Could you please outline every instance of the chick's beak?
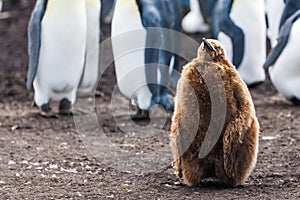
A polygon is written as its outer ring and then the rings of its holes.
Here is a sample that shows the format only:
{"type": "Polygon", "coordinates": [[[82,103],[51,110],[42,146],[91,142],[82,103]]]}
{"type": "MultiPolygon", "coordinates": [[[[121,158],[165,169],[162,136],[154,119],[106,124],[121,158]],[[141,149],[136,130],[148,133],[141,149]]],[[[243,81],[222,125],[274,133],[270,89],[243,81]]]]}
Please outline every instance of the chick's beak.
{"type": "Polygon", "coordinates": [[[202,38],[202,42],[203,42],[205,47],[209,50],[211,51],[215,51],[215,50],[212,45],[208,42],[206,38],[202,38]]]}

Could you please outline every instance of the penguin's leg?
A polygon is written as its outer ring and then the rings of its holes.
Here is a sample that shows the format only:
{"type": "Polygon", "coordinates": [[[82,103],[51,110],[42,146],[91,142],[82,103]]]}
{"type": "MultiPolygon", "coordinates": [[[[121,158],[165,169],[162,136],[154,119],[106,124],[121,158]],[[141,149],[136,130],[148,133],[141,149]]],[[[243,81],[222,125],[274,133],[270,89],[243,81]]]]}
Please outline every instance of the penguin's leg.
{"type": "Polygon", "coordinates": [[[159,67],[160,73],[159,90],[158,103],[162,105],[166,110],[173,112],[174,110],[174,101],[172,95],[169,94],[169,88],[168,88],[170,80],[170,69],[171,60],[173,55],[171,51],[173,51],[173,43],[172,45],[173,39],[173,33],[169,31],[162,30],[161,32],[162,36],[162,49],[160,49],[159,54],[159,63],[160,63],[159,67]]]}
{"type": "Polygon", "coordinates": [[[34,104],[38,106],[40,109],[40,114],[44,117],[56,117],[58,116],[51,112],[51,108],[49,103],[50,99],[46,91],[48,89],[44,88],[40,88],[42,87],[38,84],[37,85],[37,81],[35,81],[34,84],[35,93],[34,94],[34,104]]]}
{"type": "MultiPolygon", "coordinates": [[[[152,100],[153,104],[157,103],[157,98],[159,94],[159,86],[157,83],[157,71],[159,63],[159,49],[157,48],[146,48],[145,51],[145,69],[147,85],[149,89],[152,94],[152,100]]],[[[146,47],[153,47],[160,46],[156,43],[160,43],[160,33],[156,30],[147,30],[146,47]]]]}
{"type": "Polygon", "coordinates": [[[179,64],[179,61],[180,59],[178,55],[173,55],[174,61],[173,69],[170,76],[170,85],[171,89],[175,91],[176,89],[177,84],[180,77],[181,72],[181,68],[179,64]]]}
{"type": "Polygon", "coordinates": [[[149,49],[149,48],[145,50],[146,57],[145,58],[145,65],[146,63],[145,69],[147,81],[148,87],[150,91],[154,97],[158,96],[158,93],[159,89],[157,83],[157,71],[158,61],[154,58],[158,58],[159,51],[156,49],[149,49]]]}
{"type": "Polygon", "coordinates": [[[59,104],[59,114],[62,115],[71,115],[73,114],[71,108],[72,110],[72,105],[73,105],[76,99],[76,89],[73,89],[73,90],[66,94],[65,96],[66,97],[62,99],[59,104]]]}
{"type": "Polygon", "coordinates": [[[50,111],[52,111],[52,110],[49,103],[50,102],[46,103],[45,103],[40,106],[41,111],[40,113],[43,117],[50,118],[58,118],[58,115],[50,111]]]}
{"type": "Polygon", "coordinates": [[[72,105],[71,107],[71,101],[66,98],[64,98],[60,101],[59,106],[59,114],[62,115],[70,115],[72,114],[71,109],[72,105]]]}
{"type": "Polygon", "coordinates": [[[182,31],[181,30],[181,20],[178,18],[174,20],[178,22],[172,27],[172,31],[173,30],[170,34],[170,43],[172,51],[172,56],[174,60],[173,67],[172,65],[173,69],[171,72],[170,77],[170,86],[173,91],[177,90],[176,89],[177,84],[181,74],[182,68],[180,65],[180,58],[178,54],[181,50],[181,42],[177,42],[180,41],[181,41],[181,37],[178,36],[178,32],[182,31]]]}
{"type": "Polygon", "coordinates": [[[169,94],[168,89],[169,82],[170,78],[169,70],[169,66],[172,56],[173,55],[169,52],[164,50],[161,50],[160,53],[160,62],[161,62],[159,66],[160,74],[159,91],[158,100],[157,98],[158,103],[162,105],[166,110],[173,112],[174,110],[174,101],[172,95],[169,94]]]}
{"type": "Polygon", "coordinates": [[[289,100],[295,105],[300,106],[300,99],[298,99],[298,98],[294,96],[295,97],[290,98],[289,100]]]}
{"type": "Polygon", "coordinates": [[[150,111],[146,110],[144,110],[140,109],[137,105],[137,110],[136,114],[131,116],[132,120],[135,121],[146,121],[150,120],[150,111]]]}
{"type": "Polygon", "coordinates": [[[42,115],[46,115],[51,112],[51,108],[49,104],[50,103],[47,103],[43,104],[40,106],[41,112],[42,115]]]}

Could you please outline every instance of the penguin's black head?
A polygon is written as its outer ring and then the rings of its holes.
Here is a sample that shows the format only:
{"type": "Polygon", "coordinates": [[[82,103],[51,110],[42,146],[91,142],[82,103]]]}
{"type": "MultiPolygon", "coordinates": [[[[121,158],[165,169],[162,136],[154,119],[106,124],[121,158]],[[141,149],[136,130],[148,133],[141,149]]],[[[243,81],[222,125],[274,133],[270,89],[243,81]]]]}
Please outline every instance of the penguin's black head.
{"type": "Polygon", "coordinates": [[[198,56],[203,57],[209,58],[209,57],[215,61],[226,58],[225,50],[223,46],[220,42],[216,40],[203,38],[202,41],[202,42],[198,50],[198,56]]]}

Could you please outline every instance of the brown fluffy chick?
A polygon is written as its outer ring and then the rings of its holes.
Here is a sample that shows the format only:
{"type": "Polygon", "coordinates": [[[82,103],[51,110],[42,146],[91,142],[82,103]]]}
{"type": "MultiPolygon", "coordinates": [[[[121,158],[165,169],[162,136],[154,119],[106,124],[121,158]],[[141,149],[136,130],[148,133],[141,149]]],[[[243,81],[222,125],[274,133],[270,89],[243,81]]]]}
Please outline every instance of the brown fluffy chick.
{"type": "Polygon", "coordinates": [[[259,125],[250,93],[246,85],[242,80],[235,68],[226,57],[225,50],[221,43],[216,40],[208,39],[203,38],[202,42],[198,50],[198,56],[183,68],[182,75],[178,83],[175,99],[175,110],[172,119],[170,142],[174,156],[174,164],[177,178],[183,178],[186,184],[190,186],[196,186],[211,178],[216,179],[224,185],[233,187],[240,185],[247,179],[255,165],[257,157],[258,147],[259,125]],[[222,112],[220,112],[220,116],[211,118],[212,114],[212,98],[216,98],[224,104],[223,121],[221,119],[222,112]],[[213,132],[209,127],[216,127],[221,126],[220,131],[213,132]],[[208,153],[200,152],[200,148],[205,150],[208,153]]]}

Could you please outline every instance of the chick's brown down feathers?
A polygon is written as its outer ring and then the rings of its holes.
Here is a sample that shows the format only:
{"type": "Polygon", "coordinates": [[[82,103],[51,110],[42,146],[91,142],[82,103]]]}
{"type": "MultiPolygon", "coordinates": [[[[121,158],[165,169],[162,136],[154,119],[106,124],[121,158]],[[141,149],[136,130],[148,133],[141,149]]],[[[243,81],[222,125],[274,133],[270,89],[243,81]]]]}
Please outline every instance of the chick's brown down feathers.
{"type": "Polygon", "coordinates": [[[236,186],[242,184],[250,174],[256,162],[258,146],[259,124],[257,120],[252,99],[246,85],[242,80],[234,66],[227,59],[223,46],[217,40],[205,40],[198,49],[198,57],[193,60],[183,68],[182,75],[178,83],[175,99],[175,109],[172,120],[171,132],[170,137],[172,150],[174,155],[174,162],[176,174],[178,178],[182,177],[189,186],[201,185],[202,181],[207,178],[216,178],[225,185],[232,186],[236,186]],[[212,98],[218,98],[219,102],[223,102],[225,107],[224,118],[220,133],[207,132],[210,126],[219,126],[222,113],[217,117],[212,117],[212,98]],[[210,150],[208,154],[201,158],[199,156],[201,145],[206,145],[210,150]],[[205,140],[205,137],[209,138],[213,135],[217,136],[216,142],[211,139],[205,140]]]}

